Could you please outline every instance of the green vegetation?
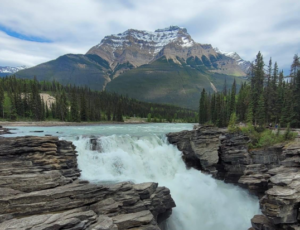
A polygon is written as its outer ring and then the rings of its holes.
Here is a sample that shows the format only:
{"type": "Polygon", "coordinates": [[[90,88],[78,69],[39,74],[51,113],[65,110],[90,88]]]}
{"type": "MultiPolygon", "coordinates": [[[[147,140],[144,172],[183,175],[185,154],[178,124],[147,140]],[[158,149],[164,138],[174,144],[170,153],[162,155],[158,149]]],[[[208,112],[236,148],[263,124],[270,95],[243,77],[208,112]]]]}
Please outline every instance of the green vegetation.
{"type": "Polygon", "coordinates": [[[165,121],[197,122],[198,114],[194,111],[170,105],[157,104],[137,101],[126,96],[122,96],[112,93],[93,91],[86,87],[79,87],[71,85],[64,86],[55,81],[50,82],[46,81],[38,82],[37,80],[19,79],[12,76],[0,79],[0,118],[8,120],[54,120],[80,122],[81,121],[123,121],[123,116],[130,117],[141,117],[146,118],[150,113],[150,121],[160,122],[165,121]],[[46,101],[41,99],[41,92],[46,92],[54,97],[52,101],[46,101]]]}
{"type": "Polygon", "coordinates": [[[274,144],[292,140],[297,136],[297,133],[293,132],[291,132],[289,126],[287,128],[283,134],[281,134],[279,129],[275,132],[269,129],[262,129],[258,127],[253,126],[252,124],[249,124],[245,127],[241,127],[239,131],[240,132],[246,135],[251,139],[251,143],[249,143],[249,148],[259,148],[268,147],[274,145],[274,144]]]}
{"type": "MultiPolygon", "coordinates": [[[[207,66],[203,65],[202,61],[197,58],[189,58],[186,62],[178,58],[177,63],[170,59],[168,61],[164,56],[152,63],[133,69],[127,71],[106,85],[106,90],[110,92],[114,92],[140,100],[150,102],[173,104],[178,106],[192,109],[196,109],[198,104],[199,96],[201,88],[205,88],[209,92],[214,92],[211,86],[211,82],[215,85],[218,90],[222,90],[224,78],[227,78],[228,83],[231,84],[235,78],[227,75],[209,72],[207,66]]],[[[243,79],[237,78],[237,82],[240,86],[243,79]]]]}
{"type": "Polygon", "coordinates": [[[56,81],[63,85],[87,86],[92,90],[105,90],[123,95],[127,95],[138,100],[155,103],[165,103],[196,110],[198,106],[198,100],[201,89],[203,88],[212,93],[215,86],[217,90],[222,90],[224,79],[226,77],[229,85],[236,79],[237,88],[239,88],[243,80],[237,75],[244,75],[243,71],[233,70],[229,67],[225,68],[228,57],[222,55],[214,56],[190,57],[186,60],[178,57],[176,60],[168,59],[164,56],[148,64],[140,66],[136,68],[129,62],[118,64],[113,70],[108,62],[97,55],[90,54],[84,55],[67,54],[49,62],[44,63],[31,68],[22,70],[16,73],[16,78],[27,79],[31,79],[35,76],[38,81],[56,81]],[[224,72],[232,75],[221,74],[216,72],[224,72]],[[234,73],[236,77],[232,76],[234,73]]]}
{"type": "Polygon", "coordinates": [[[299,57],[295,54],[291,70],[291,75],[286,77],[289,80],[284,80],[283,71],[279,72],[277,63],[273,65],[270,59],[267,71],[265,71],[265,65],[261,53],[259,52],[249,71],[249,77],[250,83],[242,83],[241,87],[238,94],[235,80],[230,90],[227,90],[226,80],[223,91],[215,93],[208,93],[204,88],[202,91],[199,106],[199,120],[201,124],[211,122],[220,127],[224,127],[228,126],[231,115],[235,113],[237,117],[235,121],[253,124],[262,128],[269,126],[278,126],[287,127],[289,123],[291,127],[300,127],[300,64],[299,57]]]}
{"type": "Polygon", "coordinates": [[[300,128],[300,64],[299,57],[295,54],[291,68],[291,73],[287,81],[284,81],[283,71],[279,73],[277,62],[273,67],[271,58],[266,72],[262,54],[259,52],[256,57],[255,61],[252,65],[249,72],[250,84],[246,83],[242,84],[240,91],[236,94],[236,84],[234,80],[231,90],[227,90],[226,79],[224,89],[222,92],[210,94],[203,89],[201,95],[199,103],[199,122],[202,124],[209,122],[221,127],[228,126],[229,133],[234,133],[241,132],[249,136],[251,140],[249,147],[254,148],[258,148],[270,146],[274,144],[294,139],[297,134],[290,131],[290,126],[296,128],[300,128]],[[241,128],[236,124],[239,122],[248,123],[247,127],[241,128]],[[285,133],[281,134],[279,130],[280,126],[287,127],[285,133]],[[274,132],[270,129],[266,129],[267,126],[271,128],[276,126],[278,132],[274,132]]]}

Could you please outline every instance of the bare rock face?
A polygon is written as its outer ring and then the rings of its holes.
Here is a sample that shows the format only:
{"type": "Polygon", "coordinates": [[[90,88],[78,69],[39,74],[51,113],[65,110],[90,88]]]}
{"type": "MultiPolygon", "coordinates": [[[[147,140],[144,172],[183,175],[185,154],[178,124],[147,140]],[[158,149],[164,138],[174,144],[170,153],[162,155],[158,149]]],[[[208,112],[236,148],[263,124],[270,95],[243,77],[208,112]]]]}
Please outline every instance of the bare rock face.
{"type": "Polygon", "coordinates": [[[77,161],[75,148],[71,142],[61,141],[56,137],[19,137],[15,138],[0,138],[0,229],[6,230],[19,229],[67,229],[78,230],[82,229],[95,230],[146,229],[153,229],[160,230],[157,223],[169,217],[175,204],[168,189],[164,187],[158,187],[157,183],[132,184],[128,182],[108,185],[94,184],[79,180],[80,172],[77,167],[77,161]]]}
{"type": "Polygon", "coordinates": [[[217,174],[216,167],[219,160],[218,154],[218,150],[220,145],[220,136],[224,133],[217,128],[213,127],[205,126],[207,127],[200,127],[191,131],[183,131],[176,133],[171,133],[167,134],[168,139],[170,143],[177,145],[178,149],[183,152],[183,158],[189,168],[191,166],[199,169],[204,170],[209,172],[213,174],[217,174]]]}
{"type": "Polygon", "coordinates": [[[241,135],[233,135],[211,127],[203,127],[195,126],[193,131],[184,131],[177,133],[171,133],[167,135],[170,143],[176,144],[179,150],[183,151],[183,157],[188,166],[201,166],[197,168],[213,174],[215,178],[224,180],[226,182],[233,183],[247,189],[252,193],[260,197],[260,204],[263,215],[257,215],[253,217],[251,230],[279,230],[283,229],[290,230],[298,230],[300,225],[300,143],[297,142],[286,146],[279,144],[268,148],[249,150],[247,146],[250,140],[247,136],[241,135]],[[208,169],[207,162],[210,162],[210,166],[214,166],[217,172],[208,169]],[[215,160],[216,155],[214,151],[216,148],[218,152],[217,159],[215,160]],[[203,148],[204,144],[214,148],[203,148]],[[211,154],[210,157],[205,154],[211,154]],[[205,158],[201,158],[201,156],[206,156],[205,158]],[[215,159],[208,161],[206,159],[215,159]]]}
{"type": "Polygon", "coordinates": [[[208,63],[213,68],[212,72],[225,73],[225,74],[234,75],[245,76],[250,63],[241,59],[238,54],[224,53],[217,49],[215,49],[209,44],[201,44],[194,41],[188,33],[186,29],[178,26],[171,26],[167,28],[155,30],[154,32],[132,29],[130,29],[122,33],[106,36],[102,40],[99,44],[91,48],[87,53],[99,56],[108,62],[111,68],[117,71],[113,78],[114,78],[121,74],[119,71],[122,67],[122,72],[135,67],[150,63],[164,56],[165,58],[181,65],[178,59],[181,59],[185,61],[189,58],[196,58],[198,62],[202,64],[208,63]]]}
{"type": "MultiPolygon", "coordinates": [[[[284,148],[282,152],[282,161],[280,161],[280,166],[269,170],[267,173],[271,176],[268,184],[270,188],[265,192],[265,196],[260,200],[262,212],[276,225],[300,225],[299,219],[300,191],[300,166],[298,161],[300,154],[300,143],[296,143],[291,145],[284,148]]],[[[289,229],[297,229],[292,227],[289,229]]]]}

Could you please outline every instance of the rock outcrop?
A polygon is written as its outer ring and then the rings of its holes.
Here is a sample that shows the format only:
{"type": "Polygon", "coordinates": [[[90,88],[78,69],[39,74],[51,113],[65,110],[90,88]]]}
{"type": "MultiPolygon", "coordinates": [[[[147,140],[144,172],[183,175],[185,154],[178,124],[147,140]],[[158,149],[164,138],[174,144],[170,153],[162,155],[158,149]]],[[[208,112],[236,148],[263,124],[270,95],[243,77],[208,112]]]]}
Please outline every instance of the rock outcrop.
{"type": "Polygon", "coordinates": [[[279,144],[268,148],[250,150],[247,146],[250,140],[246,135],[232,135],[223,130],[211,127],[201,127],[195,126],[193,131],[184,131],[177,133],[171,133],[167,135],[170,143],[175,144],[183,153],[183,157],[188,167],[192,166],[199,169],[212,174],[215,178],[223,180],[229,183],[233,183],[247,189],[253,194],[257,195],[260,199],[261,212],[265,215],[255,215],[251,221],[252,225],[251,230],[279,230],[283,229],[290,230],[299,230],[300,220],[300,143],[296,142],[288,145],[279,144]]]}
{"type": "Polygon", "coordinates": [[[170,143],[177,145],[178,149],[183,152],[183,159],[186,163],[188,167],[194,167],[198,169],[207,171],[214,175],[217,173],[216,167],[219,160],[218,154],[218,150],[220,145],[220,138],[223,134],[222,131],[214,127],[200,127],[191,131],[183,131],[176,133],[171,133],[167,134],[168,139],[170,143]]]}
{"type": "Polygon", "coordinates": [[[86,181],[79,180],[80,172],[77,166],[77,156],[74,145],[70,142],[60,140],[56,137],[18,137],[14,138],[0,138],[0,229],[6,230],[19,229],[64,229],[113,230],[131,229],[142,230],[160,230],[158,224],[169,217],[175,204],[168,189],[164,187],[158,187],[157,183],[134,184],[129,182],[114,184],[91,184],[86,181]]]}

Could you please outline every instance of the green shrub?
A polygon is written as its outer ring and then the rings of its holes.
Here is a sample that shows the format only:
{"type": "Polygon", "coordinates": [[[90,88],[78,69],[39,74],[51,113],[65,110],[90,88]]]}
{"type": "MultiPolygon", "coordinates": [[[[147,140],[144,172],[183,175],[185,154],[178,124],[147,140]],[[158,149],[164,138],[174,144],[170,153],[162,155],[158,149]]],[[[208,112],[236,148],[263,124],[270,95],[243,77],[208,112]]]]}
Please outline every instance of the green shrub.
{"type": "Polygon", "coordinates": [[[295,132],[291,132],[290,129],[290,124],[288,124],[287,128],[284,133],[283,136],[284,140],[292,140],[296,138],[297,137],[297,133],[295,132]]]}
{"type": "Polygon", "coordinates": [[[237,120],[236,113],[232,113],[230,117],[230,119],[228,127],[228,131],[231,133],[236,133],[240,132],[240,129],[236,123],[237,123],[237,120]]]}
{"type": "Polygon", "coordinates": [[[248,146],[250,148],[263,148],[271,146],[277,143],[280,143],[286,141],[293,140],[297,135],[297,133],[293,132],[291,132],[289,126],[287,128],[284,134],[280,134],[279,129],[275,132],[269,129],[265,129],[259,128],[258,129],[251,124],[249,124],[245,127],[241,127],[241,131],[243,134],[248,136],[251,140],[251,141],[248,146]]]}

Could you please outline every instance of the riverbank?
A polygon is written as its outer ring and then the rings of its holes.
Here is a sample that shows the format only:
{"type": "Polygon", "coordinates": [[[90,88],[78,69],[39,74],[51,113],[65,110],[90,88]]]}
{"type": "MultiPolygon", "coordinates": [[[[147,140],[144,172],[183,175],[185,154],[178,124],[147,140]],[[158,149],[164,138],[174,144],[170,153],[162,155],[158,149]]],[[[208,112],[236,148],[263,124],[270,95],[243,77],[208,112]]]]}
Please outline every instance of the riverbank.
{"type": "Polygon", "coordinates": [[[11,122],[2,122],[4,121],[0,122],[0,126],[7,127],[12,127],[23,126],[27,127],[28,126],[45,127],[64,126],[89,126],[100,125],[119,124],[143,124],[147,122],[135,122],[131,121],[125,122],[101,122],[71,122],[51,121],[47,121],[29,122],[25,121],[11,122]]]}

